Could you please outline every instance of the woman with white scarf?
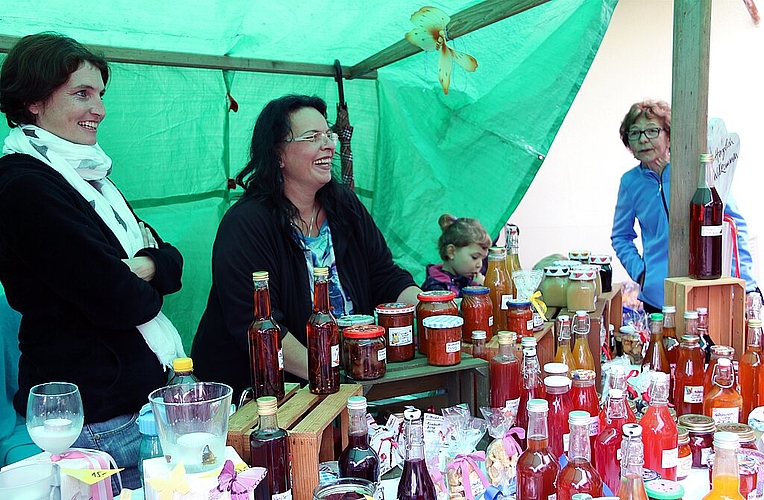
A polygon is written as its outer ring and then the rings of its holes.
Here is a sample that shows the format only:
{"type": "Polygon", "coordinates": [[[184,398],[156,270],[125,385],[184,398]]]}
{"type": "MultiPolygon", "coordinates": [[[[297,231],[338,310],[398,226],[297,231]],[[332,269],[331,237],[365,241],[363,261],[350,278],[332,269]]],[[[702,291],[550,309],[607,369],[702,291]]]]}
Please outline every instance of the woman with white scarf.
{"type": "Polygon", "coordinates": [[[164,296],[181,289],[182,258],[177,249],[162,241],[152,229],[137,218],[117,188],[108,180],[112,161],[97,144],[96,133],[106,113],[102,99],[110,72],[106,61],[72,39],[57,34],[45,33],[23,37],[9,52],[0,71],[0,108],[12,130],[4,141],[0,169],[0,278],[10,305],[22,314],[20,330],[19,390],[14,399],[14,407],[23,417],[30,388],[39,383],[64,380],[78,385],[83,399],[85,426],[74,446],[107,451],[122,468],[122,484],[131,489],[140,487],[137,466],[140,437],[135,420],[150,391],[167,383],[166,367],[184,353],[177,330],[161,311],[164,296]]]}

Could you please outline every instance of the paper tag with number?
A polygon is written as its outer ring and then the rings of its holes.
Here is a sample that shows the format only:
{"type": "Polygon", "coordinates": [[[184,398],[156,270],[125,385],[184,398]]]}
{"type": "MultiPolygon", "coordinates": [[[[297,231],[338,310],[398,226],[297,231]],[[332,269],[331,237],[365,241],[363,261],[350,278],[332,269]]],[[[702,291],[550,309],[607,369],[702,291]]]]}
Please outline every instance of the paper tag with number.
{"type": "Polygon", "coordinates": [[[122,468],[118,469],[108,469],[104,470],[100,469],[76,469],[62,468],[61,473],[71,476],[89,485],[95,484],[125,469],[122,468]]]}

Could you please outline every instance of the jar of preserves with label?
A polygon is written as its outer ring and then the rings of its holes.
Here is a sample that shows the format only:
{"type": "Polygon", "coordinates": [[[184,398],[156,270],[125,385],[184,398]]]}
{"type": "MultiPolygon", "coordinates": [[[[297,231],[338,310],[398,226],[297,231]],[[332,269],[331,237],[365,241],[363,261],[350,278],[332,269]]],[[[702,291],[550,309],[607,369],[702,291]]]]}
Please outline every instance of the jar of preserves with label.
{"type": "Polygon", "coordinates": [[[386,349],[385,330],[382,326],[374,325],[364,325],[362,326],[353,326],[345,328],[345,373],[348,377],[358,380],[372,380],[384,376],[386,369],[386,349]]]}
{"type": "Polygon", "coordinates": [[[403,303],[385,303],[374,308],[378,316],[378,324],[384,328],[387,345],[387,360],[391,362],[396,362],[407,361],[413,359],[415,355],[415,348],[413,338],[413,332],[414,314],[415,306],[403,303]]]}
{"type": "Polygon", "coordinates": [[[599,268],[599,272],[601,283],[601,293],[608,293],[612,291],[612,275],[611,256],[602,254],[594,254],[590,255],[589,262],[592,265],[597,265],[599,268]]]}
{"type": "Polygon", "coordinates": [[[587,250],[575,250],[573,251],[569,251],[568,256],[569,260],[576,261],[581,264],[588,264],[591,252],[587,250]]]}
{"type": "Polygon", "coordinates": [[[461,345],[463,321],[462,317],[447,315],[429,316],[423,320],[423,328],[426,330],[429,341],[427,357],[429,365],[442,366],[448,366],[460,363],[461,359],[461,345]]]}
{"type": "Polygon", "coordinates": [[[417,329],[419,352],[423,354],[427,354],[428,348],[428,340],[422,323],[425,318],[438,315],[449,315],[458,316],[459,312],[458,307],[455,302],[455,293],[451,291],[439,290],[421,292],[417,296],[419,302],[416,307],[417,325],[417,329]]]}
{"type": "Polygon", "coordinates": [[[487,336],[486,341],[490,341],[494,319],[493,316],[493,305],[489,293],[489,288],[484,286],[466,286],[462,290],[461,314],[464,320],[463,330],[464,340],[470,343],[472,331],[485,331],[487,336]]]}
{"type": "Polygon", "coordinates": [[[686,478],[692,468],[692,452],[689,443],[689,431],[684,426],[677,426],[678,436],[678,455],[677,476],[677,480],[681,480],[686,478]]]}
{"type": "Polygon", "coordinates": [[[355,314],[351,315],[346,315],[340,316],[337,320],[340,344],[340,354],[341,366],[345,366],[345,354],[344,330],[349,327],[354,326],[358,326],[371,325],[375,324],[375,320],[373,316],[370,315],[355,314]]]}
{"type": "Polygon", "coordinates": [[[730,432],[738,435],[740,448],[743,448],[757,450],[755,442],[755,431],[750,425],[742,423],[724,423],[716,425],[716,432],[730,432]]]}
{"type": "Polygon", "coordinates": [[[549,307],[557,307],[564,308],[567,304],[567,289],[569,281],[570,268],[563,266],[548,266],[543,268],[545,276],[542,281],[540,289],[545,304],[549,307]]]}
{"type": "Polygon", "coordinates": [[[523,299],[510,299],[508,302],[507,317],[507,324],[509,331],[515,332],[518,339],[533,336],[534,327],[533,322],[533,310],[530,301],[523,299]]]}
{"type": "Polygon", "coordinates": [[[678,425],[687,428],[689,435],[689,443],[692,454],[692,468],[707,468],[708,458],[713,451],[713,435],[716,429],[714,419],[705,415],[695,414],[685,414],[678,418],[678,425]]]}
{"type": "Polygon", "coordinates": [[[570,270],[570,282],[567,288],[567,308],[572,311],[576,311],[581,310],[589,312],[595,311],[596,307],[596,292],[595,277],[596,273],[590,268],[581,266],[570,270]]]}

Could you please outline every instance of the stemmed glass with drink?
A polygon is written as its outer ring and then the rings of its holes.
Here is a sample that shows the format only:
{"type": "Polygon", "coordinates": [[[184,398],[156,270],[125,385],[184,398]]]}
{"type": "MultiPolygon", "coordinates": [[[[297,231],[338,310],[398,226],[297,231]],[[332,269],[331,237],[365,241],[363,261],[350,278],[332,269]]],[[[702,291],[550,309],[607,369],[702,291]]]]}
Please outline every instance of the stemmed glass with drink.
{"type": "Polygon", "coordinates": [[[80,435],[84,422],[84,416],[82,402],[78,387],[74,383],[60,382],[49,382],[32,387],[28,396],[26,422],[30,437],[39,447],[55,456],[61,454],[71,447],[80,435]]]}

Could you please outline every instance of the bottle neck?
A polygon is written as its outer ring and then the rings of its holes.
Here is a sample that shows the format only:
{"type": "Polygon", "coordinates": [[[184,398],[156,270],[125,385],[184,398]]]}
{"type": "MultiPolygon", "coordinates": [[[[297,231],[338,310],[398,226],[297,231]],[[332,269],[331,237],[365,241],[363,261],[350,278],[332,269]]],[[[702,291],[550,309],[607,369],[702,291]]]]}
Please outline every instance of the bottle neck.
{"type": "Polygon", "coordinates": [[[267,283],[262,284],[255,281],[254,298],[254,316],[255,320],[261,320],[270,318],[271,314],[271,309],[269,291],[267,283]]]}
{"type": "Polygon", "coordinates": [[[570,327],[566,324],[560,327],[560,331],[558,337],[559,344],[565,344],[570,345],[571,334],[570,327]]]}
{"type": "Polygon", "coordinates": [[[762,335],[762,330],[760,326],[749,326],[747,336],[747,344],[748,348],[761,349],[762,343],[761,345],[762,335]]]}
{"type": "Polygon", "coordinates": [[[662,325],[664,329],[671,329],[675,328],[676,324],[675,321],[675,317],[673,313],[665,313],[664,316],[663,325],[662,325]]]}
{"type": "Polygon", "coordinates": [[[421,419],[406,420],[406,435],[405,458],[406,461],[424,459],[424,449],[423,426],[421,419]]]}
{"type": "Polygon", "coordinates": [[[658,341],[662,341],[663,337],[663,321],[651,321],[650,326],[651,341],[657,342],[658,341]]]}
{"type": "Polygon", "coordinates": [[[274,431],[278,429],[278,422],[277,413],[271,414],[259,414],[259,431],[274,431]]]}
{"type": "Polygon", "coordinates": [[[514,347],[512,343],[502,344],[501,342],[499,345],[498,353],[500,357],[510,358],[515,360],[517,359],[514,347]]]}
{"type": "Polygon", "coordinates": [[[613,420],[622,419],[626,418],[627,414],[626,403],[624,397],[614,398],[616,397],[609,397],[607,404],[606,413],[607,419],[612,421],[613,420]]]}
{"type": "Polygon", "coordinates": [[[713,376],[712,377],[713,383],[721,388],[731,388],[733,385],[732,366],[723,366],[717,363],[714,368],[713,376]]]}
{"type": "Polygon", "coordinates": [[[733,475],[739,478],[737,452],[737,450],[733,449],[727,449],[716,447],[715,452],[713,475],[715,477],[720,474],[729,475],[733,475]]]}
{"type": "Polygon", "coordinates": [[[694,318],[689,319],[685,318],[685,330],[684,335],[698,335],[698,320],[694,318]]]}
{"type": "Polygon", "coordinates": [[[349,409],[349,436],[368,436],[368,425],[366,417],[366,409],[349,409]]]}
{"type": "Polygon", "coordinates": [[[325,277],[315,278],[314,289],[314,304],[313,313],[329,313],[329,303],[328,282],[325,277]]]}
{"type": "Polygon", "coordinates": [[[527,440],[532,440],[530,439],[541,441],[548,439],[548,425],[547,420],[548,412],[543,411],[539,412],[532,411],[534,412],[528,412],[528,417],[527,440]]]}
{"type": "Polygon", "coordinates": [[[584,458],[589,462],[591,459],[591,447],[588,432],[588,425],[578,425],[570,424],[569,459],[584,458]]]}

